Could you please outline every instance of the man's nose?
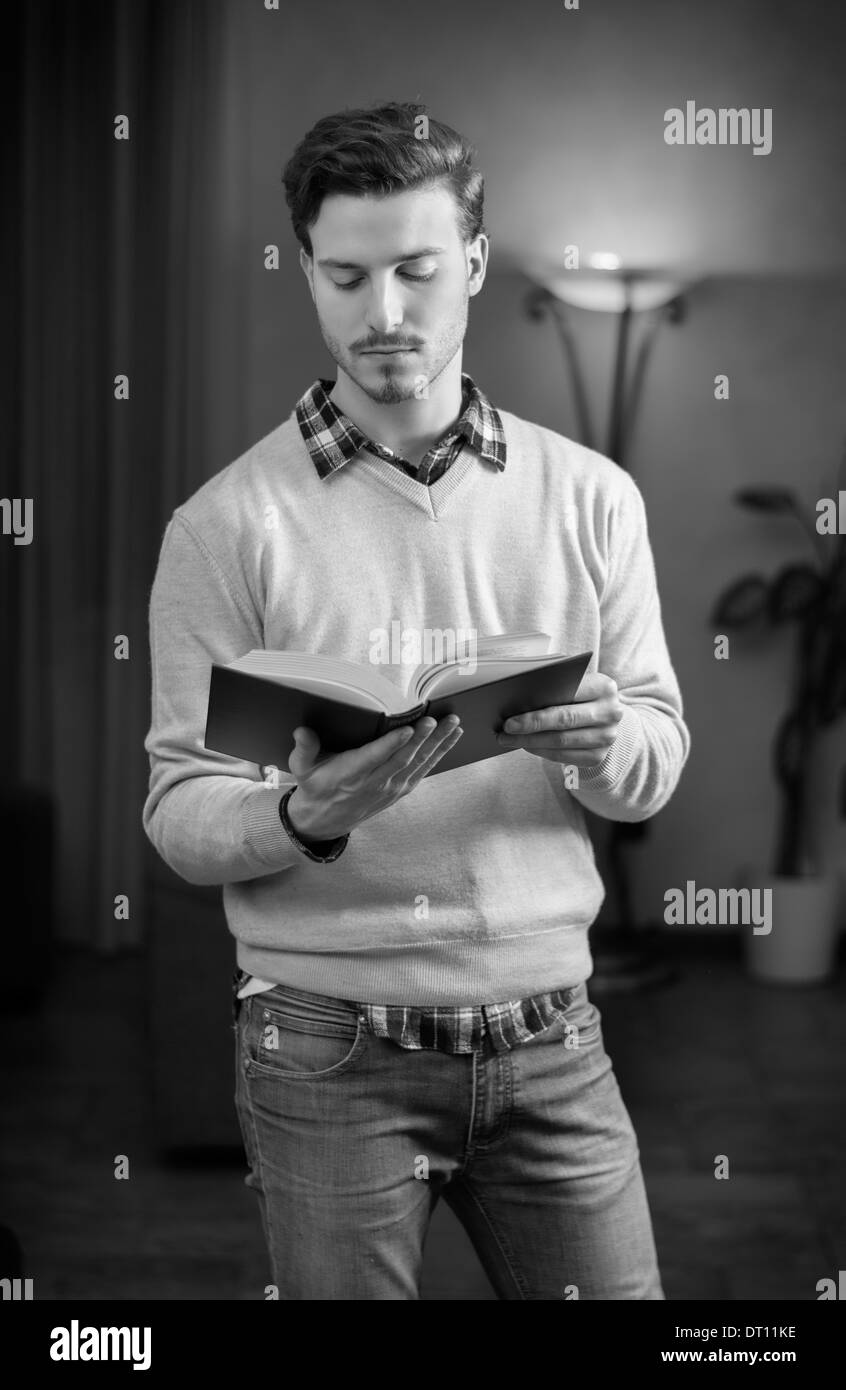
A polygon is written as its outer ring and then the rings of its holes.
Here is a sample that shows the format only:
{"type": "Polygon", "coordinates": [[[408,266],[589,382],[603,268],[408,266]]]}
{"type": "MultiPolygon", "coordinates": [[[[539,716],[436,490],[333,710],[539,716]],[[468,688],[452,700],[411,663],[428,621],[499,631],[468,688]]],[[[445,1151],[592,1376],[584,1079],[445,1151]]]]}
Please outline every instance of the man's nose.
{"type": "Polygon", "coordinates": [[[401,293],[396,285],[389,282],[381,285],[374,283],[371,288],[365,318],[368,325],[373,331],[384,335],[388,334],[403,322],[403,308],[401,300],[401,293]]]}

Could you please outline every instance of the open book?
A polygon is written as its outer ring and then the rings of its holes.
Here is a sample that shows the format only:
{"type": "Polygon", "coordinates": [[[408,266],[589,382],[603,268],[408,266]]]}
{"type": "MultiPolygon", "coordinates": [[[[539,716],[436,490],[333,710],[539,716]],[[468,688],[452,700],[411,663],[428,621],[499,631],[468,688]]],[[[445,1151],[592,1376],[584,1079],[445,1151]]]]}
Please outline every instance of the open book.
{"type": "Polygon", "coordinates": [[[312,728],[322,743],[320,759],[370,742],[396,727],[413,723],[426,714],[438,720],[453,712],[460,716],[464,735],[433,769],[435,774],[508,752],[496,742],[496,734],[509,716],[573,701],[593,652],[571,656],[547,655],[551,638],[543,632],[486,636],[450,659],[418,665],[412,673],[407,694],[372,665],[344,660],[320,653],[255,649],[228,664],[212,664],[204,747],[266,767],[274,766],[286,773],[296,726],[312,728]]]}

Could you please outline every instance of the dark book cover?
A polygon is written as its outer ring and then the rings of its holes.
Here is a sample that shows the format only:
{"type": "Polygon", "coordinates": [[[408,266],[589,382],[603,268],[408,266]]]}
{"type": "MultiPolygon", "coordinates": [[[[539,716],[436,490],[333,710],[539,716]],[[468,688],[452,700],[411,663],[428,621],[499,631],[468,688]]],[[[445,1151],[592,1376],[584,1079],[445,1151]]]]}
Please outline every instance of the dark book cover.
{"type": "Polygon", "coordinates": [[[432,771],[437,774],[508,752],[497,744],[496,736],[509,716],[573,701],[593,653],[589,652],[549,662],[531,670],[434,698],[396,715],[359,708],[339,699],[304,691],[215,663],[211,673],[204,747],[255,763],[260,767],[275,766],[285,772],[294,746],[293,730],[300,725],[313,729],[321,741],[321,755],[345,751],[371,741],[400,725],[413,724],[425,714],[439,720],[451,713],[459,714],[465,734],[432,771]]]}

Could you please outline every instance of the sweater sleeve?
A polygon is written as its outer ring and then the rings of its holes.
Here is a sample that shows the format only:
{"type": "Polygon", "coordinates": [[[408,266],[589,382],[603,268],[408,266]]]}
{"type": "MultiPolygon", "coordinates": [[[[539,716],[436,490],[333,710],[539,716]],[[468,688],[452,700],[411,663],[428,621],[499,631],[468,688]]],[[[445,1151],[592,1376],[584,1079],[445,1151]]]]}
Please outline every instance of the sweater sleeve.
{"type": "Polygon", "coordinates": [[[203,748],[211,662],[225,663],[264,644],[260,621],[244,595],[225,575],[199,537],[177,511],[166,529],[152,590],[149,611],[152,672],[152,721],[144,745],[150,760],[149,789],[142,815],[144,830],[163,860],[182,878],[197,885],[219,885],[276,873],[302,862],[302,857],[287,835],[277,812],[285,787],[295,781],[287,769],[280,769],[280,787],[267,787],[257,766],[203,748]]]}
{"type": "Polygon", "coordinates": [[[615,742],[602,764],[592,768],[579,767],[579,787],[570,792],[585,808],[606,819],[633,822],[650,818],[671,799],[690,751],[690,735],[684,720],[681,694],[664,635],[654,562],[649,541],[645,508],[639,488],[627,474],[620,475],[621,490],[609,515],[606,574],[600,604],[600,641],[596,670],[615,679],[624,711],[615,742]]]}

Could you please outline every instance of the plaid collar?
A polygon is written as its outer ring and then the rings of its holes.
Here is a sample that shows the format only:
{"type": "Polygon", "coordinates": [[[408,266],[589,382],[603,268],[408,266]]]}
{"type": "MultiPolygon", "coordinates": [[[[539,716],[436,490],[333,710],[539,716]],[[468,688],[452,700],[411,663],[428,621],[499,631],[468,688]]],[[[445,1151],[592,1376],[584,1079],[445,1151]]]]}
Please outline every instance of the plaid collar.
{"type": "MultiPolygon", "coordinates": [[[[302,435],[320,478],[324,479],[355,457],[364,447],[383,458],[397,458],[387,448],[369,439],[350,418],[338,409],[328,394],[335,382],[320,378],[308,389],[296,404],[295,412],[302,435]]],[[[442,448],[459,435],[463,436],[472,449],[503,471],[506,459],[506,442],[501,417],[467,373],[461,373],[463,410],[460,417],[430,452],[442,448]]]]}

